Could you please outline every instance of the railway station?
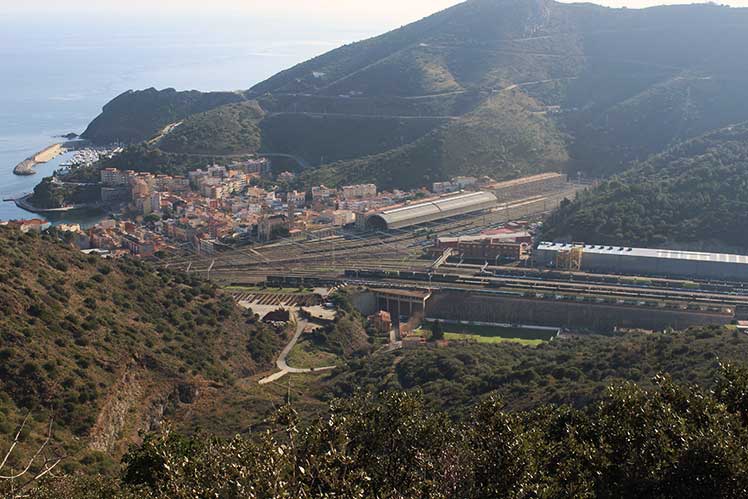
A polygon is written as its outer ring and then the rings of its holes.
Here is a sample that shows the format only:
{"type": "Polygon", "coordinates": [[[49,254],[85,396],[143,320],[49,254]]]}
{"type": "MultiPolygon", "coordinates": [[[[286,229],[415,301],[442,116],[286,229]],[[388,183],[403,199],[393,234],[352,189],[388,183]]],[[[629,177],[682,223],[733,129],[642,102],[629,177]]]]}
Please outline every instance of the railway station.
{"type": "Polygon", "coordinates": [[[366,228],[381,231],[400,229],[463,215],[471,214],[492,209],[497,206],[497,197],[491,192],[471,192],[457,195],[434,199],[414,204],[374,212],[366,216],[366,228]]]}

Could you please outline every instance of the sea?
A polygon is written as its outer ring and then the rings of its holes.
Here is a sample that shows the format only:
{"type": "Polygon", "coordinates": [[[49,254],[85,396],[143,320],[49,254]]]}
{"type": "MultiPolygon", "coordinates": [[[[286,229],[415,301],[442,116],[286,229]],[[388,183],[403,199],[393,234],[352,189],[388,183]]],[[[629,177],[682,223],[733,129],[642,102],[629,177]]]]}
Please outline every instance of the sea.
{"type": "MultiPolygon", "coordinates": [[[[127,90],[148,88],[210,91],[246,89],[282,70],[346,43],[370,37],[382,29],[363,20],[359,23],[312,22],[289,14],[282,17],[255,17],[248,13],[224,15],[132,17],[70,12],[48,16],[27,16],[0,13],[0,152],[0,221],[38,217],[2,200],[30,193],[38,182],[58,168],[69,157],[63,156],[36,168],[37,175],[25,177],[16,176],[11,172],[16,164],[47,146],[64,140],[60,136],[71,132],[80,134],[109,100],[127,90]]],[[[91,224],[97,218],[90,214],[74,214],[52,222],[91,224]]]]}

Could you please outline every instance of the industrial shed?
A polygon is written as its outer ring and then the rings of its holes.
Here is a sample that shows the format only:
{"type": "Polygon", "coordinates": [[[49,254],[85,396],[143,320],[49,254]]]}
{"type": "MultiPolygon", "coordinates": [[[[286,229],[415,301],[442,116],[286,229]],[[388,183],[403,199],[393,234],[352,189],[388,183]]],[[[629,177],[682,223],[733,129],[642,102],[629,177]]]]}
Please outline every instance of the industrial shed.
{"type": "Polygon", "coordinates": [[[748,256],[660,249],[654,249],[599,245],[575,245],[567,243],[542,242],[534,253],[536,264],[543,266],[558,266],[558,255],[569,251],[573,248],[581,249],[581,269],[585,271],[624,274],[690,277],[704,279],[748,280],[748,256]]]}
{"type": "Polygon", "coordinates": [[[496,195],[488,192],[473,192],[423,202],[416,204],[378,211],[367,216],[366,221],[367,228],[377,230],[385,230],[400,229],[446,218],[487,210],[495,207],[497,203],[496,195]]]}
{"type": "Polygon", "coordinates": [[[568,175],[559,173],[545,173],[496,183],[485,187],[494,193],[499,201],[503,202],[515,199],[537,195],[554,190],[558,190],[568,187],[568,175]]]}

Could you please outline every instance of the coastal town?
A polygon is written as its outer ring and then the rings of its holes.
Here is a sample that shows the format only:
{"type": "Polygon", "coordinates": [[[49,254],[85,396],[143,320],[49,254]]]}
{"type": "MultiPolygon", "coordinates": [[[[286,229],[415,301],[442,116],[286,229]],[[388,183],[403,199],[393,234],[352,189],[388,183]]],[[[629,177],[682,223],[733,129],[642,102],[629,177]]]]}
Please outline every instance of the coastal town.
{"type": "MultiPolygon", "coordinates": [[[[214,164],[190,172],[185,176],[173,176],[106,168],[100,171],[100,203],[109,209],[110,216],[89,228],[77,224],[59,224],[55,230],[68,233],[65,238],[82,250],[113,256],[127,254],[147,258],[162,252],[186,250],[209,256],[224,248],[255,242],[267,242],[282,238],[330,237],[344,227],[363,226],[369,214],[377,210],[394,209],[414,203],[427,201],[463,191],[478,191],[496,184],[491,178],[457,177],[449,181],[433,183],[430,187],[409,191],[380,192],[374,184],[345,185],[338,189],[318,185],[304,191],[284,187],[294,182],[295,174],[286,170],[274,176],[269,158],[252,158],[222,165],[214,164]]],[[[34,231],[48,227],[41,219],[22,222],[24,227],[34,231]]]]}

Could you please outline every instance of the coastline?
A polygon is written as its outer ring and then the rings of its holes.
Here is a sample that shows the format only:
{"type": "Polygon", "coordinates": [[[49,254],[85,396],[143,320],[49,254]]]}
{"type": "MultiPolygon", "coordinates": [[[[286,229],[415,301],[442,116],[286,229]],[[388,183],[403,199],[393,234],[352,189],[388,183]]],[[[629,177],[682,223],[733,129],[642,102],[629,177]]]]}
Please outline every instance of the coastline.
{"type": "Polygon", "coordinates": [[[57,143],[47,147],[21,162],[14,168],[13,173],[20,176],[28,176],[36,174],[34,168],[36,165],[46,163],[67,151],[62,143],[57,143]]]}
{"type": "Polygon", "coordinates": [[[29,212],[39,214],[58,214],[71,212],[81,210],[92,210],[96,209],[99,210],[104,207],[100,204],[87,204],[75,205],[58,208],[51,208],[47,209],[43,208],[37,208],[28,201],[34,194],[29,194],[13,200],[17,207],[29,212]]]}

